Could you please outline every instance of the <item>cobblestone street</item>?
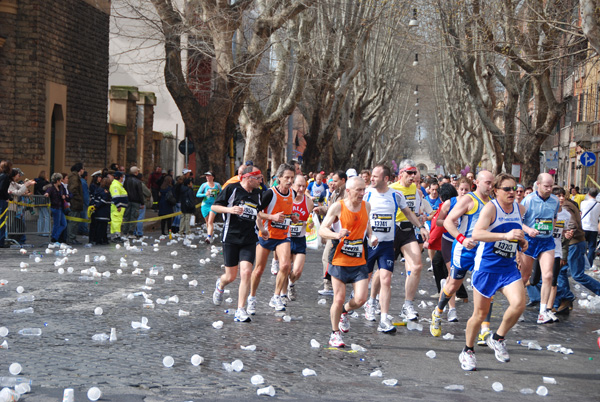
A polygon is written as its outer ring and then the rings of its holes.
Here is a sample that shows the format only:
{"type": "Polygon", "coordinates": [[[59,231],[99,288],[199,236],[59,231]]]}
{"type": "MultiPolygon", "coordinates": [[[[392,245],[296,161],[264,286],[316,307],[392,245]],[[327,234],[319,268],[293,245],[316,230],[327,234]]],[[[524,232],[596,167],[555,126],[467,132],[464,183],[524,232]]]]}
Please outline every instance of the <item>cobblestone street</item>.
{"type": "MultiPolygon", "coordinates": [[[[75,388],[75,401],[87,400],[85,394],[90,387],[100,387],[103,401],[161,401],[248,400],[259,398],[249,378],[258,373],[264,377],[264,387],[272,384],[280,400],[378,400],[389,399],[440,401],[445,400],[538,400],[539,395],[521,395],[521,389],[546,385],[549,400],[597,400],[600,389],[600,355],[597,342],[600,317],[575,305],[574,310],[557,324],[542,326],[535,324],[537,309],[528,309],[507,339],[512,362],[500,364],[487,347],[477,347],[478,371],[468,373],[462,372],[457,357],[464,344],[464,328],[472,308],[471,304],[459,304],[459,323],[443,323],[443,334],[454,334],[454,341],[430,337],[427,320],[433,307],[435,286],[431,273],[423,272],[417,303],[431,304],[419,309],[423,331],[410,331],[402,325],[394,335],[377,333],[377,322],[366,322],[362,316],[351,319],[351,330],[344,338],[348,345],[355,343],[365,348],[366,352],[328,349],[330,297],[325,304],[319,304],[321,280],[320,252],[309,251],[303,276],[297,285],[298,300],[289,304],[286,314],[299,319],[286,322],[267,305],[275,282],[267,267],[259,288],[257,314],[251,323],[235,323],[226,310],[235,311],[239,279],[228,287],[234,302],[217,307],[212,304],[212,293],[217,275],[221,273],[222,255],[211,257],[210,247],[193,238],[194,249],[184,245],[182,240],[170,246],[164,238],[155,252],[152,238],[144,238],[145,245],[135,242],[139,252],[115,246],[81,247],[62,266],[54,266],[59,257],[48,253],[40,241],[24,255],[15,248],[1,251],[0,279],[7,281],[0,289],[0,326],[8,327],[7,348],[0,350],[0,376],[9,376],[8,366],[15,361],[22,365],[22,376],[32,380],[31,393],[21,396],[23,401],[61,401],[64,388],[75,388]],[[93,266],[101,273],[110,271],[110,276],[81,281],[81,271],[93,266]],[[99,342],[91,340],[94,334],[108,333],[115,327],[118,340],[99,342]],[[521,339],[538,340],[543,350],[529,350],[516,344],[521,339]],[[547,344],[560,344],[573,350],[574,354],[566,355],[546,350],[547,344]],[[243,371],[229,373],[222,366],[237,359],[243,360],[243,371]],[[23,328],[42,328],[42,336],[22,336],[17,333],[23,328]],[[145,308],[143,296],[126,297],[142,290],[154,301],[154,308],[145,308]],[[132,321],[140,321],[147,316],[149,329],[132,329],[132,321]],[[195,353],[205,359],[199,367],[189,363],[195,353]],[[170,369],[163,366],[164,356],[172,356],[175,364],[170,369]],[[34,294],[34,302],[17,302],[17,297],[34,294]],[[493,382],[503,383],[504,391],[496,394],[492,389],[493,382]],[[12,311],[33,306],[33,314],[17,314],[12,311]],[[451,391],[444,388],[452,384],[463,385],[465,391],[451,391]],[[386,379],[398,379],[398,384],[392,388],[381,383],[386,379]],[[180,301],[158,304],[158,299],[166,299],[176,295],[180,301]],[[542,376],[556,378],[557,385],[543,383],[542,376]],[[152,266],[164,267],[164,271],[150,277],[152,266]],[[303,377],[304,368],[315,370],[317,376],[303,377]],[[133,276],[134,261],[138,261],[142,274],[133,276]],[[147,278],[155,280],[150,289],[143,290],[147,278]],[[311,338],[322,344],[319,349],[310,347],[311,338]],[[223,329],[214,329],[212,323],[223,320],[223,329]],[[432,349],[438,355],[433,360],[425,355],[432,349]],[[369,374],[378,369],[384,374],[375,378],[369,374]],[[94,257],[106,256],[106,262],[94,262],[94,257]],[[34,252],[41,253],[41,262],[35,263],[34,252]],[[249,345],[256,345],[255,352],[240,348],[249,345]],[[103,315],[94,315],[97,307],[102,307],[103,315]],[[198,287],[188,285],[191,280],[198,280],[198,287]],[[179,310],[189,312],[190,316],[179,316],[179,310]],[[210,262],[202,265],[198,260],[210,258],[210,262]],[[18,286],[25,288],[21,295],[16,290],[18,286]],[[84,263],[86,254],[91,263],[84,263]]],[[[397,321],[404,290],[403,264],[397,264],[393,284],[391,313],[397,321]]],[[[505,305],[505,299],[500,295],[494,307],[493,328],[499,321],[505,305]]],[[[575,292],[580,299],[582,289],[575,292]]]]}

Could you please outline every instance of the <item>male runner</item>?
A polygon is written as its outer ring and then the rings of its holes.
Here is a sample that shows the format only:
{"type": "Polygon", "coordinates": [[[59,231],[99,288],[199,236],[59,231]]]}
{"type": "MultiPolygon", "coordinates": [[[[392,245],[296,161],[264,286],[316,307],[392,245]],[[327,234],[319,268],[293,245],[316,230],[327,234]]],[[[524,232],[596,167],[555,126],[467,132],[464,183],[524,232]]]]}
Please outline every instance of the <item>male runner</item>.
{"type": "Polygon", "coordinates": [[[553,230],[559,208],[559,202],[558,197],[552,194],[553,180],[552,176],[547,173],[541,173],[537,179],[537,190],[524,198],[522,204],[528,209],[523,219],[523,226],[529,246],[528,251],[524,252],[521,261],[521,271],[524,283],[528,281],[531,275],[534,260],[538,258],[541,271],[542,285],[540,295],[539,313],[537,323],[542,324],[557,322],[558,319],[551,310],[552,306],[548,304],[551,293],[553,274],[555,242],[553,236],[553,230]]]}
{"type": "MultiPolygon", "coordinates": [[[[224,287],[236,279],[239,266],[241,279],[238,294],[238,307],[235,314],[234,321],[239,322],[250,322],[251,320],[244,307],[250,284],[252,269],[255,258],[257,237],[256,232],[257,223],[263,222],[258,216],[261,206],[261,193],[259,189],[261,172],[257,167],[248,166],[240,172],[241,182],[230,184],[220,193],[211,208],[214,213],[222,213],[224,220],[224,228],[222,236],[225,273],[218,278],[213,296],[213,304],[218,305],[222,304],[224,287]]],[[[258,224],[262,239],[268,239],[268,231],[258,224]]]]}
{"type": "Polygon", "coordinates": [[[330,316],[332,328],[329,345],[333,347],[345,347],[340,331],[347,333],[350,327],[347,311],[359,309],[366,301],[368,290],[368,279],[369,275],[365,255],[365,237],[371,240],[371,246],[375,246],[379,243],[376,236],[371,237],[371,228],[369,221],[370,205],[363,198],[365,191],[365,184],[362,178],[355,176],[348,180],[346,188],[346,198],[333,204],[329,209],[325,218],[319,230],[319,235],[326,239],[334,240],[335,252],[329,270],[332,280],[334,298],[330,311],[330,316]],[[346,288],[347,283],[353,283],[354,296],[345,304],[346,288]],[[337,221],[340,230],[334,231],[330,228],[337,221]]]}
{"type": "Polygon", "coordinates": [[[370,220],[372,233],[379,239],[376,247],[371,247],[368,252],[367,266],[371,274],[374,268],[375,262],[377,262],[379,269],[373,276],[371,288],[371,297],[365,305],[365,319],[375,322],[376,304],[376,295],[379,294],[380,298],[381,317],[378,331],[386,333],[392,333],[396,331],[388,315],[391,295],[391,283],[394,266],[394,240],[396,229],[395,220],[398,210],[402,211],[413,224],[420,225],[419,221],[415,214],[410,210],[402,193],[389,188],[387,183],[391,175],[391,169],[384,165],[378,165],[372,170],[371,179],[372,186],[367,189],[364,198],[371,206],[370,220]]]}
{"type": "Polygon", "coordinates": [[[276,173],[279,185],[269,188],[262,196],[263,211],[259,213],[259,218],[269,220],[264,226],[269,232],[268,240],[260,239],[256,247],[256,264],[252,273],[251,290],[248,300],[248,313],[254,315],[256,311],[256,293],[269,256],[271,251],[276,251],[279,259],[279,270],[276,280],[275,292],[270,301],[269,305],[279,312],[286,309],[281,297],[288,290],[284,286],[291,267],[291,253],[289,233],[289,227],[292,222],[298,220],[292,216],[293,202],[293,196],[291,188],[295,175],[295,169],[293,165],[287,164],[281,164],[276,173]]]}
{"type": "Polygon", "coordinates": [[[431,334],[436,337],[441,336],[441,315],[445,307],[464,281],[467,272],[473,269],[477,242],[472,239],[472,234],[481,211],[489,201],[489,195],[492,189],[494,177],[489,171],[483,170],[477,174],[477,189],[460,198],[444,220],[444,226],[448,232],[454,239],[452,249],[452,258],[450,275],[440,294],[438,305],[433,311],[430,329],[431,334]],[[460,222],[458,227],[456,222],[460,222]]]}
{"type": "Polygon", "coordinates": [[[287,294],[290,301],[296,300],[297,296],[297,292],[295,284],[299,279],[302,274],[306,258],[306,237],[307,221],[313,210],[313,201],[305,194],[306,186],[306,180],[302,174],[295,176],[293,187],[295,195],[293,203],[293,215],[296,215],[298,221],[290,226],[291,247],[292,261],[293,265],[287,281],[287,294]]]}
{"type": "Polygon", "coordinates": [[[525,308],[524,286],[516,262],[516,254],[519,247],[526,251],[528,246],[522,227],[522,216],[525,212],[525,207],[515,202],[516,180],[510,175],[503,173],[495,177],[494,186],[497,197],[486,205],[481,212],[472,234],[472,240],[479,243],[476,254],[474,272],[472,278],[474,306],[473,314],[467,323],[466,332],[466,344],[459,357],[462,369],[468,371],[476,370],[476,360],[473,347],[478,330],[489,311],[492,296],[500,289],[509,303],[497,332],[486,338],[488,346],[495,351],[496,360],[507,363],[510,359],[505,343],[505,336],[517,321],[525,308]]]}
{"type": "MultiPolygon", "coordinates": [[[[414,321],[418,320],[418,314],[414,306],[414,300],[419,284],[422,269],[422,265],[420,248],[415,235],[415,227],[419,228],[423,241],[427,241],[429,233],[423,224],[412,221],[401,209],[396,216],[396,230],[394,242],[395,260],[402,253],[405,259],[407,276],[405,284],[405,300],[402,310],[402,316],[409,320],[414,321]]],[[[417,171],[416,165],[414,161],[407,159],[400,162],[400,180],[389,187],[403,194],[409,208],[414,213],[420,210],[420,203],[421,199],[417,187],[414,182],[417,171]]]]}
{"type": "Polygon", "coordinates": [[[324,202],[327,190],[327,186],[323,181],[323,175],[320,173],[318,173],[314,181],[308,184],[307,190],[307,194],[311,197],[313,202],[320,205],[324,202]]]}

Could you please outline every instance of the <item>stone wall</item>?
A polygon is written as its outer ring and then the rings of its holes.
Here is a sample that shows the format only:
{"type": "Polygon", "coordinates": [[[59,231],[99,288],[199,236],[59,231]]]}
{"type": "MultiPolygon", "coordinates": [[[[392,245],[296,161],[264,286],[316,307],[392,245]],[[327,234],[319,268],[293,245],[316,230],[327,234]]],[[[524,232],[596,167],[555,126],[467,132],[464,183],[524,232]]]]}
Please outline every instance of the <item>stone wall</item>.
{"type": "Polygon", "coordinates": [[[64,115],[65,138],[63,156],[55,166],[56,171],[68,171],[70,166],[79,161],[83,161],[88,169],[104,167],[107,163],[106,156],[108,80],[109,15],[104,8],[95,6],[84,0],[41,1],[37,0],[11,0],[17,4],[17,13],[3,12],[0,7],[0,36],[5,38],[5,44],[0,49],[0,158],[11,158],[15,165],[23,168],[30,177],[43,168],[49,169],[51,154],[50,124],[54,103],[48,104],[53,95],[48,88],[58,85],[66,88],[66,105],[61,105],[64,115]]]}

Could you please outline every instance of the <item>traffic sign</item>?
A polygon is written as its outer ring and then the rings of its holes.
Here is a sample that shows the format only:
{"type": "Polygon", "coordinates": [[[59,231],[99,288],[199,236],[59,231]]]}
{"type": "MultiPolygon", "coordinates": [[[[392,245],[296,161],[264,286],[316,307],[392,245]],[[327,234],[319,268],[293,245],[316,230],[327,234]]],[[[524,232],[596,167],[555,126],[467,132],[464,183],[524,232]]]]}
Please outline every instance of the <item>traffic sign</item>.
{"type": "Polygon", "coordinates": [[[187,154],[189,155],[195,152],[195,148],[194,144],[190,139],[186,138],[179,143],[178,148],[180,152],[184,155],[186,154],[186,140],[187,142],[187,154]]]}
{"type": "Polygon", "coordinates": [[[580,157],[580,161],[582,165],[588,167],[593,166],[596,162],[596,156],[591,152],[583,152],[580,157]]]}

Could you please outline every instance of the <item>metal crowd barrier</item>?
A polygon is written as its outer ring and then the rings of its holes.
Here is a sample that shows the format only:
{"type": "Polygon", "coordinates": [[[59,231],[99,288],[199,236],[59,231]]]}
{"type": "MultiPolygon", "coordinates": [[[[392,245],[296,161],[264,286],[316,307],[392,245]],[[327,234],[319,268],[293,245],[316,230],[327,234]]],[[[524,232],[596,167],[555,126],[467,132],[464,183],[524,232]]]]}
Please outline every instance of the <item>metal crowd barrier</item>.
{"type": "Polygon", "coordinates": [[[17,201],[9,201],[9,204],[6,219],[6,241],[15,244],[20,244],[23,235],[50,235],[51,228],[51,224],[46,225],[48,230],[38,231],[38,221],[44,213],[50,222],[50,206],[49,199],[42,195],[33,195],[29,196],[20,196],[17,201]],[[46,211],[41,211],[43,209],[46,211]]]}

